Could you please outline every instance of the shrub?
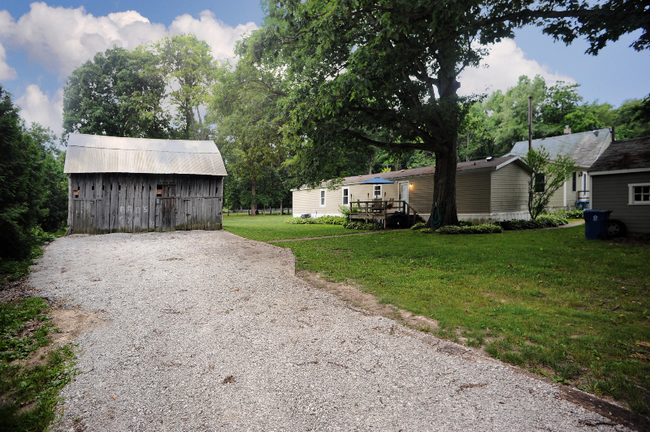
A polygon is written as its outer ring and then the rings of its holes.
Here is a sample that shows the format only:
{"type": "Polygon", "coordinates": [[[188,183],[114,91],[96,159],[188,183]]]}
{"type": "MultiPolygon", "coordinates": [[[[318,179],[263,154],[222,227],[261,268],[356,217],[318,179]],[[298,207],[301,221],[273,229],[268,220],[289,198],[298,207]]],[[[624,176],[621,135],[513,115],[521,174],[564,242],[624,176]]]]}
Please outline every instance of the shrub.
{"type": "Polygon", "coordinates": [[[421,230],[427,228],[427,224],[423,222],[419,222],[415,224],[409,229],[414,230],[421,230]]]}
{"type": "Polygon", "coordinates": [[[296,224],[322,224],[339,225],[343,225],[347,222],[347,218],[340,216],[324,216],[317,218],[309,218],[303,219],[299,217],[295,217],[287,221],[287,223],[296,224]]]}
{"type": "Polygon", "coordinates": [[[379,224],[372,222],[367,223],[359,221],[355,221],[351,222],[348,222],[343,226],[347,229],[364,230],[378,230],[383,229],[383,226],[379,224]]]}
{"type": "Polygon", "coordinates": [[[564,225],[568,223],[567,219],[556,214],[545,214],[540,216],[535,220],[515,220],[499,222],[499,226],[506,230],[522,230],[546,228],[564,225]]]}
{"type": "Polygon", "coordinates": [[[482,225],[464,226],[445,226],[438,229],[437,232],[444,235],[459,234],[485,234],[500,233],[503,231],[501,227],[497,225],[487,224],[480,224],[482,225]]]}

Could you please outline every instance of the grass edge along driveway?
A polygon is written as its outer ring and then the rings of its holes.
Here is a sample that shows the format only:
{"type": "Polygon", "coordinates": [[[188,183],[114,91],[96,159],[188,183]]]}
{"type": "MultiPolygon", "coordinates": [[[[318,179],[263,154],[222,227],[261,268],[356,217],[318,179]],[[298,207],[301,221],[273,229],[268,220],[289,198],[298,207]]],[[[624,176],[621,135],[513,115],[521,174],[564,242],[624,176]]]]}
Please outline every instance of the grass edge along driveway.
{"type": "MultiPolygon", "coordinates": [[[[609,395],[640,414],[650,415],[650,296],[649,247],[585,240],[583,226],[565,229],[506,232],[502,234],[450,236],[428,235],[408,230],[384,232],[368,236],[335,237],[304,241],[277,242],[278,246],[291,248],[296,257],[297,269],[321,273],[333,281],[350,281],[383,302],[438,321],[439,329],[423,328],[443,338],[483,348],[493,357],[600,396],[609,395]]],[[[224,229],[256,240],[316,237],[313,226],[323,235],[349,234],[351,230],[317,225],[290,225],[281,217],[255,217],[242,221],[248,230],[224,217],[224,229]]]]}

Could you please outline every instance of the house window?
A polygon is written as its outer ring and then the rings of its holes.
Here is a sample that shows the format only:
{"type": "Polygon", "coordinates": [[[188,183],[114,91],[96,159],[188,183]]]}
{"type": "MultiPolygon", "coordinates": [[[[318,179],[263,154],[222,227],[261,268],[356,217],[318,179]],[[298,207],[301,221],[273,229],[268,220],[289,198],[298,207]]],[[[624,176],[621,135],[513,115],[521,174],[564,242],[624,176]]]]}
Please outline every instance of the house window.
{"type": "Polygon", "coordinates": [[[575,172],[573,172],[572,181],[572,191],[575,192],[576,192],[577,184],[577,173],[575,172]]]}
{"type": "Polygon", "coordinates": [[[646,183],[642,184],[629,184],[629,205],[650,205],[650,183],[646,183]]]}
{"type": "Polygon", "coordinates": [[[321,189],[320,192],[320,205],[321,207],[325,207],[326,203],[326,191],[325,189],[321,189]]]}
{"type": "Polygon", "coordinates": [[[538,173],[540,174],[535,174],[534,183],[534,191],[537,192],[544,192],[545,190],[545,175],[542,173],[538,173]]]}
{"type": "Polygon", "coordinates": [[[373,192],[373,198],[376,199],[381,199],[382,197],[382,186],[380,185],[374,185],[373,192]]]}
{"type": "Polygon", "coordinates": [[[348,187],[344,187],[342,190],[342,205],[347,206],[349,205],[349,200],[350,198],[349,193],[349,189],[348,187]]]}

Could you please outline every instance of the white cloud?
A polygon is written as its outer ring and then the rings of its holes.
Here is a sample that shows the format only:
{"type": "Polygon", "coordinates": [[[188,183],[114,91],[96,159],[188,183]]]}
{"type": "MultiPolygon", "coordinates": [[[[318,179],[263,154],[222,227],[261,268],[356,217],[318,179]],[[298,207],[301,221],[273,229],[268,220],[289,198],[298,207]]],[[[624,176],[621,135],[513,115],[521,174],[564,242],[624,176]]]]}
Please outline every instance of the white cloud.
{"type": "MultiPolygon", "coordinates": [[[[17,73],[6,61],[5,46],[25,52],[31,61],[43,67],[63,80],[77,67],[93,57],[98,52],[103,52],[115,45],[127,49],[133,49],[138,46],[164,37],[170,34],[192,33],[211,46],[214,57],[220,59],[232,57],[235,43],[243,35],[257,28],[253,22],[232,27],[220,21],[209,11],[202,12],[197,20],[188,14],[176,17],[167,30],[164,24],[153,23],[136,11],[119,12],[97,17],[90,14],[82,7],[76,8],[52,7],[43,2],[30,3],[30,11],[16,20],[5,10],[0,10],[0,80],[16,79],[17,73]]],[[[59,135],[62,131],[62,102],[63,90],[59,88],[51,98],[37,86],[33,84],[26,87],[25,93],[15,102],[22,108],[20,113],[27,123],[36,122],[51,128],[59,135]]]]}
{"type": "Polygon", "coordinates": [[[65,78],[77,67],[93,57],[98,52],[102,52],[116,45],[128,49],[133,49],[139,45],[161,38],[168,34],[194,33],[199,39],[204,40],[211,46],[214,56],[221,59],[233,56],[234,43],[243,35],[257,28],[253,22],[232,27],[218,20],[210,11],[203,11],[198,20],[189,15],[178,16],[167,29],[165,25],[152,23],[136,11],[112,13],[107,16],[96,17],[88,13],[83,7],[75,8],[51,7],[44,3],[39,2],[30,4],[30,11],[15,21],[7,11],[0,11],[0,41],[7,41],[11,47],[24,50],[30,59],[52,73],[57,73],[60,79],[65,78]]]}
{"type": "Polygon", "coordinates": [[[15,69],[9,66],[6,62],[6,52],[4,47],[0,42],[0,81],[12,80],[17,78],[17,74],[15,69]]]}
{"type": "Polygon", "coordinates": [[[165,33],[165,26],[161,24],[152,24],[138,13],[133,11],[110,14],[109,16],[97,17],[87,13],[83,7],[72,9],[60,7],[51,7],[44,3],[31,3],[30,10],[15,23],[12,18],[8,23],[6,16],[0,16],[0,22],[4,22],[7,27],[1,36],[9,41],[12,46],[25,50],[30,59],[63,78],[81,64],[94,56],[96,52],[104,51],[114,45],[130,49],[150,40],[163,37],[165,33]]]}
{"type": "Polygon", "coordinates": [[[28,128],[33,121],[38,123],[45,127],[49,127],[59,136],[62,132],[63,91],[62,87],[56,91],[52,98],[42,92],[38,85],[32,84],[27,87],[25,93],[14,103],[21,108],[19,112],[20,116],[24,119],[28,128]]]}
{"type": "Polygon", "coordinates": [[[492,45],[488,56],[481,62],[481,66],[464,70],[459,79],[461,86],[458,93],[465,96],[474,93],[490,93],[497,90],[505,91],[517,84],[519,76],[526,75],[532,78],[536,75],[541,75],[549,85],[559,81],[575,83],[573,78],[562,74],[551,72],[547,66],[543,66],[534,60],[527,59],[525,54],[512,39],[505,39],[500,42],[492,45]]]}
{"type": "Polygon", "coordinates": [[[241,24],[233,28],[218,20],[212,12],[206,10],[200,13],[199,20],[187,14],[179,16],[173,21],[169,28],[170,32],[175,35],[186,33],[192,33],[196,35],[198,39],[206,41],[210,46],[214,57],[220,59],[225,59],[233,56],[235,44],[243,35],[248,34],[257,28],[256,24],[252,22],[245,24],[241,24]]]}

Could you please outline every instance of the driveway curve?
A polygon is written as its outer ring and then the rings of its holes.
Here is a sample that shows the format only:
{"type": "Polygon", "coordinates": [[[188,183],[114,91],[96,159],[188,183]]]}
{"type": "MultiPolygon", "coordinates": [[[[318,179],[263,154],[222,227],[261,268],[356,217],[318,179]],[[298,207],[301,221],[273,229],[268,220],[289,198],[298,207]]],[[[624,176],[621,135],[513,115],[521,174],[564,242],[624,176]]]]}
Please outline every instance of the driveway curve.
{"type": "Polygon", "coordinates": [[[499,362],[473,354],[459,346],[407,328],[387,318],[365,314],[330,293],[318,290],[293,275],[294,258],[289,250],[241,238],[227,232],[183,232],[64,237],[49,245],[29,279],[42,295],[98,314],[97,326],[79,338],[78,369],[83,372],[62,391],[66,401],[58,431],[215,431],[226,430],[277,431],[566,431],[628,430],[561,398],[557,386],[529,376],[499,362]]]}

